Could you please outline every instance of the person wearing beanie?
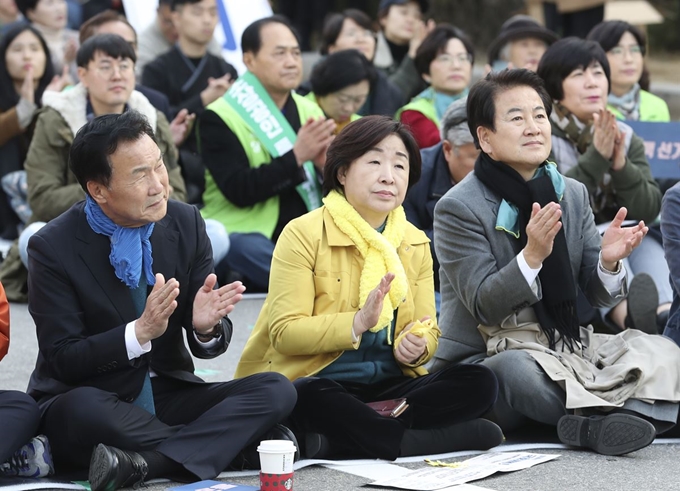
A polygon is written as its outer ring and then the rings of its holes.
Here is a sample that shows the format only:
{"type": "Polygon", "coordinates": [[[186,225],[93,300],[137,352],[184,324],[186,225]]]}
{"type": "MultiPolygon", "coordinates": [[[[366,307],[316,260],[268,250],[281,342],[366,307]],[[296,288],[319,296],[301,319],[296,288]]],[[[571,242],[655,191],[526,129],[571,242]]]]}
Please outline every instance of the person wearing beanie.
{"type": "Polygon", "coordinates": [[[525,68],[535,72],[542,56],[549,46],[555,42],[558,38],[553,32],[542,26],[534,18],[524,15],[514,15],[503,23],[499,34],[490,45],[488,53],[488,71],[498,71],[505,68],[525,68]]]}

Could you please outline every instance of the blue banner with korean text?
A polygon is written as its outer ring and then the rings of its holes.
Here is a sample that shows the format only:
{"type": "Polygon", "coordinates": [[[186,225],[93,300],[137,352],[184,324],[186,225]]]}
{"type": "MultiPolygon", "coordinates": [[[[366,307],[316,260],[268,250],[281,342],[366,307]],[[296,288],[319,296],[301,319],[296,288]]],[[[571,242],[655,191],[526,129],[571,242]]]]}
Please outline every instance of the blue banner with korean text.
{"type": "Polygon", "coordinates": [[[653,177],[657,179],[680,179],[680,122],[671,122],[667,123],[653,122],[625,121],[626,124],[630,126],[637,135],[644,140],[645,150],[645,154],[650,166],[653,177]]]}

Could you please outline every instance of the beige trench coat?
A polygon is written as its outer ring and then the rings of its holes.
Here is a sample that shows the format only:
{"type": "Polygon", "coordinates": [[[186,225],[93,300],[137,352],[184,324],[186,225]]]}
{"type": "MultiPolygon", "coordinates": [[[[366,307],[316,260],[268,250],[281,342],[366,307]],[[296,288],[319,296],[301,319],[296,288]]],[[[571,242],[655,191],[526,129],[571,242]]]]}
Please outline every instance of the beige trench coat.
{"type": "Polygon", "coordinates": [[[566,409],[598,408],[604,410],[622,406],[629,399],[637,399],[651,403],[657,401],[680,402],[680,348],[672,341],[665,337],[648,335],[637,330],[626,330],[616,335],[594,333],[591,326],[581,328],[582,349],[572,353],[567,350],[563,351],[560,341],[555,351],[548,349],[548,340],[536,321],[533,309],[528,308],[506,318],[500,326],[477,326],[486,343],[488,356],[512,349],[526,350],[539,364],[550,378],[559,384],[566,392],[566,409]]]}

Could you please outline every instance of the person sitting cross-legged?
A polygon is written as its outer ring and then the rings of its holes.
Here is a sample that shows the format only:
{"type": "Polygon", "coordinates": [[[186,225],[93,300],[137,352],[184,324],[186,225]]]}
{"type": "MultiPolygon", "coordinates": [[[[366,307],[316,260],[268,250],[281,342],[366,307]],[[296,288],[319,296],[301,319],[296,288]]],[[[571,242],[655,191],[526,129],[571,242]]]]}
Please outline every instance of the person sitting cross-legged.
{"type": "Polygon", "coordinates": [[[629,329],[616,335],[594,334],[591,326],[580,327],[576,309],[578,287],[594,306],[608,307],[627,295],[626,272],[621,261],[640,245],[648,230],[644,222],[622,228],[627,210],[621,207],[602,236],[597,232],[586,186],[559,173],[555,164],[547,161],[551,148],[551,99],[538,75],[523,68],[491,73],[472,87],[467,102],[470,131],[481,151],[473,172],[440,199],[435,209],[435,247],[441,267],[442,308],[439,324],[444,334],[431,368],[444,369],[461,362],[477,362],[493,370],[499,381],[499,399],[488,417],[508,432],[532,421],[555,426],[562,443],[589,448],[606,455],[624,454],[648,446],[658,433],[676,426],[680,396],[680,348],[667,338],[629,329]]]}
{"type": "Polygon", "coordinates": [[[276,425],[291,412],[297,396],[291,383],[278,373],[268,373],[229,382],[206,383],[195,375],[192,357],[212,359],[226,352],[234,326],[227,316],[241,299],[245,287],[238,281],[217,288],[210,243],[198,208],[169,199],[170,191],[168,172],[151,126],[142,114],[130,109],[124,113],[101,116],[86,124],[76,135],[69,154],[71,169],[87,196],[40,230],[29,239],[29,310],[36,324],[39,352],[27,392],[38,402],[42,416],[40,429],[50,440],[57,470],[88,469],[92,491],[109,491],[161,477],[187,482],[214,478],[227,468],[258,467],[259,461],[252,445],[263,439],[295,438],[288,429],[276,425]]]}
{"type": "Polygon", "coordinates": [[[436,353],[439,333],[435,317],[432,260],[427,236],[407,222],[402,205],[407,190],[420,176],[421,159],[415,140],[406,126],[385,116],[366,116],[346,126],[330,146],[324,171],[324,206],[288,223],[274,250],[268,296],[239,362],[236,378],[260,372],[280,372],[294,382],[299,398],[289,422],[307,458],[376,458],[393,460],[400,456],[433,454],[465,449],[488,449],[502,442],[502,433],[494,423],[479,418],[491,408],[496,398],[497,382],[492,372],[482,365],[453,365],[435,374],[428,374],[423,365],[436,353]],[[406,398],[407,409],[396,417],[384,417],[366,403],[406,398]]]}

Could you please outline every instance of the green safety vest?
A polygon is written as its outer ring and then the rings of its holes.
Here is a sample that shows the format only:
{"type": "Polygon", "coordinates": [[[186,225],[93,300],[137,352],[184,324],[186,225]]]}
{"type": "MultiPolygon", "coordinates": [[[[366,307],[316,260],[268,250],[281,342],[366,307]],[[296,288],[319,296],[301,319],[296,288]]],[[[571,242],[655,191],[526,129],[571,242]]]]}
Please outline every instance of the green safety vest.
{"type": "MultiPolygon", "coordinates": [[[[639,121],[648,122],[670,122],[671,120],[668,107],[666,103],[663,99],[644,90],[640,90],[640,114],[639,121]]],[[[617,109],[612,106],[608,106],[608,109],[620,120],[624,119],[623,114],[617,109]]]]}
{"type": "Polygon", "coordinates": [[[439,128],[440,124],[434,104],[432,100],[424,98],[418,98],[413,100],[406,105],[399,109],[395,115],[395,120],[400,120],[401,113],[408,110],[418,111],[426,117],[426,118],[430,120],[439,128]]]}
{"type": "MultiPolygon", "coordinates": [[[[279,218],[279,196],[274,196],[265,201],[249,207],[238,207],[225,198],[215,182],[210,172],[206,170],[205,176],[206,183],[203,195],[204,206],[200,211],[204,219],[215,219],[224,225],[228,233],[259,233],[271,239],[279,218]]],[[[218,115],[235,135],[238,139],[247,156],[251,168],[256,168],[271,162],[271,156],[246,123],[223,98],[219,98],[207,107],[218,115]]],[[[298,110],[301,126],[310,118],[325,117],[318,105],[293,92],[291,94],[298,110]]],[[[225,160],[230,157],[225,155],[225,160]]]]}

